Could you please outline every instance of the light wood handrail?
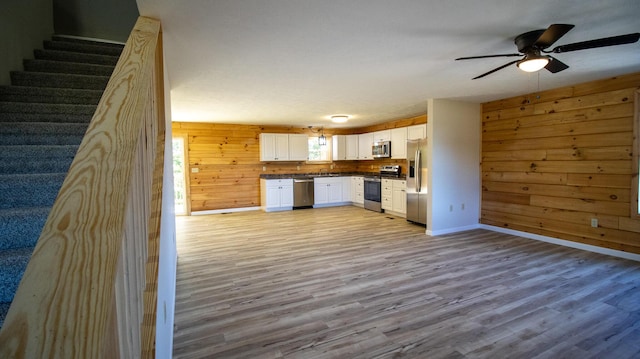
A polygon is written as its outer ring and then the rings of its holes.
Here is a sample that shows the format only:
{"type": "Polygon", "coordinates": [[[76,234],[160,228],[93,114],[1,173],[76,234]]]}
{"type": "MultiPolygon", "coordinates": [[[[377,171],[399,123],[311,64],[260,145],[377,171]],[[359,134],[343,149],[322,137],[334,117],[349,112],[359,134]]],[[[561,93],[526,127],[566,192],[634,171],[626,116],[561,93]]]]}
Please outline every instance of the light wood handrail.
{"type": "Polygon", "coordinates": [[[154,357],[154,342],[158,259],[158,245],[163,171],[165,131],[161,31],[159,21],[140,16],[126,44],[48,218],[0,333],[0,358],[73,358],[154,357]]]}

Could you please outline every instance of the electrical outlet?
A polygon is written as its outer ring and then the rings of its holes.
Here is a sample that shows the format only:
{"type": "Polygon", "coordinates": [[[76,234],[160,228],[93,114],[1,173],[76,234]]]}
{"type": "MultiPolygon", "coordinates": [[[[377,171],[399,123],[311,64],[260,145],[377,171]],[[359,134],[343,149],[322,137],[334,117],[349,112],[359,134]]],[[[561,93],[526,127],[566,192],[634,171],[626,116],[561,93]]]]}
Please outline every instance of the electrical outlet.
{"type": "Polygon", "coordinates": [[[591,218],[591,227],[596,228],[598,227],[598,219],[596,218],[591,218]]]}
{"type": "Polygon", "coordinates": [[[262,169],[262,171],[266,171],[266,166],[263,166],[262,169]]]}
{"type": "Polygon", "coordinates": [[[465,205],[463,202],[461,205],[461,210],[465,211],[463,210],[465,210],[465,205]]]}
{"type": "Polygon", "coordinates": [[[449,209],[450,212],[453,212],[453,206],[454,205],[450,204],[449,209]]]}
{"type": "Polygon", "coordinates": [[[191,172],[194,173],[199,173],[199,168],[195,168],[195,167],[191,169],[191,172]]]}
{"type": "Polygon", "coordinates": [[[298,164],[297,169],[298,170],[300,170],[300,166],[298,164]]]}

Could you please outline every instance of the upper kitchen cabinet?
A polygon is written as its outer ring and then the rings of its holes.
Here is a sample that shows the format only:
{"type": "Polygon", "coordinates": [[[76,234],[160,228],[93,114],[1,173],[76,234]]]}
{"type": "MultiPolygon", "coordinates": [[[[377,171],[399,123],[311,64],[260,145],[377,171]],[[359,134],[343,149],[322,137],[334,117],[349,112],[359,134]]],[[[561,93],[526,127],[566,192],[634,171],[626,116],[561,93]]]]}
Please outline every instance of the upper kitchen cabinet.
{"type": "Polygon", "coordinates": [[[346,141],[346,135],[333,135],[332,138],[332,160],[347,160],[346,141]]]}
{"type": "Polygon", "coordinates": [[[422,124],[420,125],[415,125],[407,127],[407,139],[413,140],[414,139],[419,139],[426,138],[426,124],[422,124]]]}
{"type": "Polygon", "coordinates": [[[289,134],[288,142],[289,150],[289,161],[307,161],[309,156],[309,137],[305,134],[289,134]]]}
{"type": "Polygon", "coordinates": [[[407,129],[405,126],[400,128],[396,128],[391,130],[391,159],[406,159],[406,151],[407,129]]]}
{"type": "Polygon", "coordinates": [[[358,160],[373,160],[372,152],[373,138],[373,133],[366,133],[358,135],[358,160]]]}
{"type": "Polygon", "coordinates": [[[288,134],[262,133],[260,136],[260,161],[289,161],[289,138],[288,134]]]}
{"type": "Polygon", "coordinates": [[[377,131],[373,133],[373,142],[391,141],[391,131],[389,130],[380,130],[382,131],[377,131]]]}
{"type": "Polygon", "coordinates": [[[260,161],[306,161],[308,158],[308,136],[303,134],[289,134],[263,133],[260,136],[260,161]]]}
{"type": "Polygon", "coordinates": [[[357,135],[348,135],[347,134],[345,143],[346,145],[346,159],[349,160],[357,160],[358,158],[358,142],[359,136],[357,135]]]}

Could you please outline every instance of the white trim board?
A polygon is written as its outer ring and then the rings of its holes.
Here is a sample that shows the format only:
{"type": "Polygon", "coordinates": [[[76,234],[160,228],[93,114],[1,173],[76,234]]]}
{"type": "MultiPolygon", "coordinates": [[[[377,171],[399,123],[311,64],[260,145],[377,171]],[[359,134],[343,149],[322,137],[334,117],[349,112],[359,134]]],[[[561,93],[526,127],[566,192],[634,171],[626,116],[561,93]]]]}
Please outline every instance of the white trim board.
{"type": "Polygon", "coordinates": [[[239,212],[250,211],[259,210],[262,208],[260,207],[245,207],[243,208],[233,208],[227,209],[209,210],[193,212],[192,211],[191,215],[204,215],[217,214],[228,213],[239,212]]]}
{"type": "Polygon", "coordinates": [[[480,224],[478,228],[504,233],[545,242],[587,251],[623,258],[640,262],[640,254],[637,254],[601,247],[575,242],[541,235],[524,232],[505,228],[488,225],[480,224]]]}
{"type": "Polygon", "coordinates": [[[471,230],[477,229],[481,228],[479,224],[475,224],[473,225],[472,225],[460,227],[449,228],[440,230],[433,231],[428,229],[426,230],[426,234],[430,236],[436,236],[449,234],[454,233],[471,230]]]}

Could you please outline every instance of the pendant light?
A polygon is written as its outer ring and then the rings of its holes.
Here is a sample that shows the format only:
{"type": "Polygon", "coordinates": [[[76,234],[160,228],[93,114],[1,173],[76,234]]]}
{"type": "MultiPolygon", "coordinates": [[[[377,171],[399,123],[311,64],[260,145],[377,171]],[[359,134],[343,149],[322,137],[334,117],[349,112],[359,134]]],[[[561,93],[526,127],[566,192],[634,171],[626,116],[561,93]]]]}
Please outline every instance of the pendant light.
{"type": "Polygon", "coordinates": [[[323,128],[320,129],[321,133],[321,134],[318,139],[318,144],[321,146],[326,146],[327,144],[327,140],[325,136],[324,135],[323,128]]]}

